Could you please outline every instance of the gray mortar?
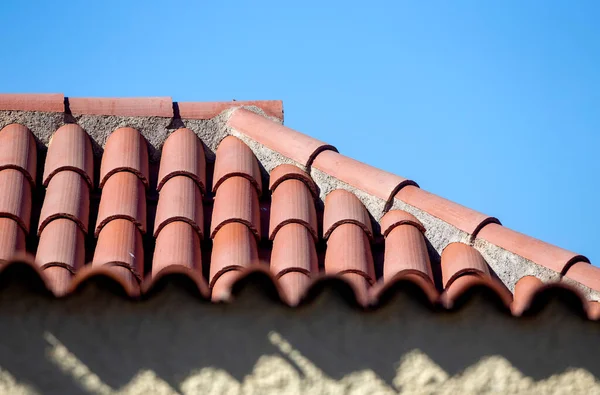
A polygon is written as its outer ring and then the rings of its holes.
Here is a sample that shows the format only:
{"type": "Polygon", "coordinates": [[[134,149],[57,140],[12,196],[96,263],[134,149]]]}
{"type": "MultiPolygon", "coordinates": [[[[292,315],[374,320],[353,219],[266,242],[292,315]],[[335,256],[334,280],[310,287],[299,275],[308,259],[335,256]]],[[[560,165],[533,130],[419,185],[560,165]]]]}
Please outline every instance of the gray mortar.
{"type": "Polygon", "coordinates": [[[59,113],[38,112],[20,111],[0,111],[0,129],[12,123],[16,123],[21,124],[30,129],[36,138],[38,146],[47,146],[51,137],[58,128],[65,124],[65,113],[59,113]]]}
{"type": "Polygon", "coordinates": [[[600,301],[600,292],[594,290],[576,281],[566,277],[562,277],[561,281],[568,285],[572,286],[578,290],[583,294],[586,299],[596,301],[600,301]]]}

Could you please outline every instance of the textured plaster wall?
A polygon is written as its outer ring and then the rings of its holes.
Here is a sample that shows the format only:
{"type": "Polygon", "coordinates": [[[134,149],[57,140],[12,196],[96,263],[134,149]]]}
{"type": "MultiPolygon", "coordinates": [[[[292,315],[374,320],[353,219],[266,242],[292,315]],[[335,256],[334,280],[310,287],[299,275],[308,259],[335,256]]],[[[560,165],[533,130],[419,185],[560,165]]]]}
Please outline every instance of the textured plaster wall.
{"type": "Polygon", "coordinates": [[[367,313],[351,308],[334,290],[326,290],[312,305],[293,310],[270,301],[251,283],[231,305],[211,305],[196,298],[179,287],[170,286],[149,301],[131,302],[92,285],[68,300],[54,300],[11,286],[0,293],[0,393],[89,394],[125,393],[130,394],[235,394],[336,393],[340,394],[393,393],[463,394],[476,393],[600,393],[599,324],[583,320],[558,303],[548,306],[538,317],[518,319],[505,315],[484,299],[473,299],[469,305],[455,313],[432,312],[408,295],[401,294],[383,309],[367,313]]]}

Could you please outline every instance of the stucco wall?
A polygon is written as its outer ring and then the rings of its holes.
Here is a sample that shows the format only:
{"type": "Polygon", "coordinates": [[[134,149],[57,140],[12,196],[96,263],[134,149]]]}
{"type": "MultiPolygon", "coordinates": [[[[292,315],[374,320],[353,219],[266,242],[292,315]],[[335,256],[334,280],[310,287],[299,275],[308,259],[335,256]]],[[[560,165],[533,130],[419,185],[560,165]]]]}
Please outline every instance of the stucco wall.
{"type": "Polygon", "coordinates": [[[367,314],[351,307],[333,290],[326,291],[310,306],[293,310],[274,303],[250,285],[231,305],[212,305],[197,298],[182,289],[171,286],[148,301],[132,302],[92,285],[71,299],[55,300],[11,286],[0,291],[0,393],[32,393],[59,394],[134,393],[266,394],[299,393],[491,393],[600,393],[600,363],[600,324],[585,321],[558,303],[549,306],[534,318],[515,319],[501,313],[490,303],[476,298],[456,313],[432,312],[408,295],[401,294],[385,307],[367,314]]]}

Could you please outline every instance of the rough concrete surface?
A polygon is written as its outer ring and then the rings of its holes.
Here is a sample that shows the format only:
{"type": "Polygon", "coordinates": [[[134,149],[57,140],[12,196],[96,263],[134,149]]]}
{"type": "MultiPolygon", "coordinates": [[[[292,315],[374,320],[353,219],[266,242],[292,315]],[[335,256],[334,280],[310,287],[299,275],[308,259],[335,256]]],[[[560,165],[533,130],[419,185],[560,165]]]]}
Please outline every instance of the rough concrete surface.
{"type": "Polygon", "coordinates": [[[498,310],[482,298],[476,298],[457,312],[433,312],[406,294],[400,294],[388,305],[376,311],[367,313],[352,308],[330,287],[313,304],[297,309],[290,309],[266,299],[256,285],[247,286],[232,305],[216,305],[200,301],[180,288],[171,286],[148,301],[131,302],[92,285],[68,300],[55,300],[26,292],[14,285],[0,292],[0,393],[85,394],[288,394],[356,394],[375,393],[431,394],[542,393],[600,394],[600,366],[596,361],[600,351],[600,325],[580,318],[556,301],[535,317],[516,319],[498,310]]]}
{"type": "Polygon", "coordinates": [[[566,277],[562,277],[561,281],[575,288],[581,292],[585,298],[589,300],[600,301],[600,292],[594,290],[578,282],[573,280],[566,277]]]}

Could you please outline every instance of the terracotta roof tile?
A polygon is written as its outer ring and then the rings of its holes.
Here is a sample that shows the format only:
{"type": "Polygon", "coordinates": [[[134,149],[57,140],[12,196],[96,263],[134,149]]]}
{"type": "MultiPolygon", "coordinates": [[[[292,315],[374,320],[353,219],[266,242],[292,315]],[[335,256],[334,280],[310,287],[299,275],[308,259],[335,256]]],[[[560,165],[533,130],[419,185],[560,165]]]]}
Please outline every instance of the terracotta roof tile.
{"type": "Polygon", "coordinates": [[[307,186],[302,182],[294,179],[290,179],[280,184],[275,190],[272,195],[269,234],[269,239],[273,240],[277,232],[285,225],[291,223],[296,223],[304,225],[311,233],[315,240],[318,240],[318,231],[316,211],[313,199],[307,186]]]}
{"type": "Polygon", "coordinates": [[[440,296],[440,301],[442,305],[449,309],[454,308],[457,301],[471,291],[478,288],[494,295],[501,304],[504,309],[509,310],[512,300],[512,296],[510,292],[498,282],[486,277],[471,272],[464,274],[452,281],[440,296]]]}
{"type": "Polygon", "coordinates": [[[66,269],[74,272],[85,264],[85,249],[84,234],[80,227],[74,222],[69,219],[60,218],[51,222],[45,227],[40,236],[39,243],[36,255],[36,262],[43,268],[51,266],[62,266],[66,269]]]}
{"type": "Polygon", "coordinates": [[[248,179],[236,176],[228,179],[222,183],[217,192],[213,209],[211,228],[211,238],[214,239],[220,228],[229,223],[234,222],[243,223],[254,233],[257,238],[260,238],[260,212],[257,192],[248,179]]]}
{"type": "Polygon", "coordinates": [[[60,171],[67,170],[78,172],[86,181],[90,187],[94,187],[93,179],[94,177],[94,168],[92,147],[90,138],[82,128],[75,124],[68,124],[59,128],[53,135],[49,143],[44,170],[43,179],[44,186],[47,186],[51,178],[60,171]]]}
{"type": "Polygon", "coordinates": [[[517,232],[505,227],[494,224],[490,224],[482,229],[477,238],[483,239],[504,249],[512,252],[520,256],[557,272],[561,273],[568,268],[568,264],[579,260],[587,262],[586,258],[574,253],[517,232]]]}
{"type": "Polygon", "coordinates": [[[156,275],[162,270],[173,265],[178,265],[186,267],[193,270],[202,270],[200,239],[197,233],[188,222],[175,221],[168,224],[164,227],[156,239],[156,243],[152,265],[152,276],[156,275]]]}
{"type": "Polygon", "coordinates": [[[255,186],[260,196],[262,192],[262,178],[257,160],[253,153],[247,145],[237,138],[232,136],[228,136],[222,140],[217,149],[216,154],[216,159],[213,177],[213,192],[218,191],[219,186],[228,178],[237,176],[246,178],[255,186]]]}
{"type": "Polygon", "coordinates": [[[107,223],[100,232],[93,259],[92,266],[98,267],[105,265],[128,282],[138,286],[143,272],[144,252],[142,241],[142,236],[137,226],[128,220],[122,219],[116,219],[107,223]]]}
{"type": "Polygon", "coordinates": [[[195,133],[189,129],[183,128],[174,132],[168,137],[163,146],[158,177],[158,181],[157,190],[160,191],[166,181],[175,176],[184,175],[188,176],[197,183],[203,194],[206,192],[206,163],[203,145],[201,141],[195,133]]]}
{"type": "Polygon", "coordinates": [[[327,243],[327,249],[325,259],[325,272],[329,274],[356,273],[368,279],[369,284],[374,282],[374,267],[373,258],[368,237],[361,227],[351,223],[345,223],[337,227],[332,231],[327,243]]]}
{"type": "Polygon", "coordinates": [[[155,117],[173,117],[173,107],[171,97],[124,98],[73,98],[69,97],[69,108],[73,114],[105,115],[122,116],[155,117]]]}
{"type": "Polygon", "coordinates": [[[373,234],[371,222],[368,212],[359,199],[353,194],[345,190],[338,189],[331,192],[326,196],[323,223],[323,231],[325,239],[329,238],[331,234],[339,225],[351,223],[357,225],[363,229],[369,238],[373,238],[373,234]]]}
{"type": "Polygon", "coordinates": [[[405,223],[392,228],[387,235],[385,241],[385,252],[383,270],[383,277],[384,281],[390,280],[397,274],[406,271],[415,272],[421,274],[433,282],[433,276],[428,252],[424,236],[421,230],[414,226],[412,222],[405,223]]]}
{"type": "Polygon", "coordinates": [[[596,321],[600,320],[600,302],[596,301],[592,301],[588,303],[588,317],[592,320],[596,321]]]}
{"type": "Polygon", "coordinates": [[[594,266],[587,262],[576,262],[567,269],[565,276],[566,277],[572,280],[574,280],[596,291],[600,291],[600,268],[594,266]]]}
{"type": "Polygon", "coordinates": [[[40,216],[38,230],[38,236],[47,224],[54,219],[59,218],[68,218],[76,223],[86,234],[88,230],[89,208],[90,197],[89,194],[89,187],[83,177],[78,173],[66,170],[58,173],[52,178],[46,192],[40,216]]]}
{"type": "Polygon", "coordinates": [[[102,192],[98,213],[95,234],[97,236],[102,228],[109,222],[118,218],[127,219],[137,226],[144,234],[146,231],[146,202],[144,186],[141,181],[136,175],[125,171],[117,173],[110,177],[106,183],[102,192]]]}
{"type": "Polygon", "coordinates": [[[391,205],[395,194],[402,188],[408,185],[416,185],[413,181],[387,172],[358,161],[340,154],[334,151],[322,151],[315,159],[312,165],[313,167],[330,175],[354,187],[364,191],[386,201],[386,211],[391,205]]]}
{"type": "Polygon", "coordinates": [[[220,102],[178,102],[179,112],[181,118],[188,119],[209,119],[218,115],[222,112],[228,109],[245,106],[252,106],[257,107],[264,111],[269,116],[283,120],[283,102],[279,100],[265,100],[263,101],[242,101],[220,102]]]}
{"type": "Polygon", "coordinates": [[[213,299],[222,299],[223,297],[221,290],[225,289],[223,282],[234,277],[230,274],[224,276],[225,273],[233,270],[238,270],[258,263],[258,256],[256,239],[248,227],[240,223],[228,223],[220,228],[214,237],[211,259],[209,281],[211,290],[213,288],[213,299]]]}
{"type": "Polygon", "coordinates": [[[412,206],[422,210],[444,221],[469,234],[475,235],[486,225],[492,223],[500,223],[497,219],[486,215],[425,191],[414,186],[407,186],[398,192],[395,197],[412,206]]]}
{"type": "Polygon", "coordinates": [[[295,271],[291,271],[283,274],[278,278],[278,282],[282,289],[285,295],[287,303],[293,306],[297,305],[302,298],[306,293],[307,290],[311,283],[311,278],[305,273],[295,271]]]}
{"type": "Polygon", "coordinates": [[[0,218],[0,262],[4,262],[13,258],[17,252],[25,252],[25,234],[22,227],[14,220],[10,218],[0,218]]]}
{"type": "Polygon", "coordinates": [[[199,188],[191,178],[184,176],[177,176],[169,179],[161,190],[156,213],[154,232],[154,237],[156,237],[164,226],[174,221],[184,221],[190,224],[200,237],[203,237],[203,228],[204,224],[202,200],[201,192],[199,188]]]}
{"type": "Polygon", "coordinates": [[[50,266],[44,269],[43,273],[46,279],[46,283],[47,283],[51,291],[57,296],[63,296],[67,294],[71,288],[72,284],[73,274],[70,270],[62,266],[50,266]]]}
{"type": "Polygon", "coordinates": [[[315,199],[319,197],[316,184],[314,182],[306,172],[296,166],[288,164],[281,164],[273,169],[270,174],[269,187],[270,191],[274,191],[284,180],[295,179],[303,182],[309,189],[311,193],[315,198],[315,199]]]}
{"type": "Polygon", "coordinates": [[[0,189],[2,192],[0,195],[0,217],[6,217],[11,218],[18,222],[21,227],[29,234],[30,224],[32,200],[31,186],[21,171],[13,169],[0,170],[0,189]]]}
{"type": "Polygon", "coordinates": [[[271,270],[276,277],[292,271],[301,272],[307,275],[319,273],[318,264],[315,242],[310,232],[306,227],[296,223],[292,223],[282,227],[275,237],[273,244],[270,266],[271,270]]]}
{"type": "Polygon", "coordinates": [[[100,170],[100,187],[101,189],[112,174],[122,171],[128,171],[138,176],[146,187],[148,186],[149,175],[148,162],[148,152],[146,142],[142,135],[137,130],[127,127],[119,128],[109,135],[105,145],[100,170]]]}
{"type": "Polygon", "coordinates": [[[35,185],[36,180],[37,150],[35,140],[31,132],[25,126],[17,124],[9,124],[0,131],[0,170],[5,169],[16,169],[22,171],[31,184],[35,185]]]}
{"type": "Polygon", "coordinates": [[[0,94],[0,110],[32,111],[49,112],[64,112],[64,94],[0,94]]]}
{"type": "Polygon", "coordinates": [[[514,299],[511,307],[514,314],[517,315],[521,315],[529,306],[533,297],[544,285],[541,280],[534,276],[525,276],[518,280],[514,289],[514,299]]]}
{"type": "Polygon", "coordinates": [[[451,283],[464,274],[472,274],[485,277],[491,275],[487,264],[479,252],[472,247],[462,243],[450,243],[443,251],[441,255],[441,259],[442,281],[444,288],[449,287],[451,283]]]}
{"type": "Polygon", "coordinates": [[[402,225],[411,225],[419,230],[424,233],[426,231],[424,227],[420,221],[411,214],[405,211],[401,210],[391,210],[384,215],[380,220],[381,232],[385,237],[396,227],[402,225]]]}
{"type": "Polygon", "coordinates": [[[231,116],[227,124],[231,127],[239,132],[244,134],[263,145],[282,154],[304,166],[310,167],[311,163],[318,154],[325,150],[337,150],[332,146],[324,143],[320,141],[298,132],[250,111],[243,109],[237,109],[231,116]]]}

